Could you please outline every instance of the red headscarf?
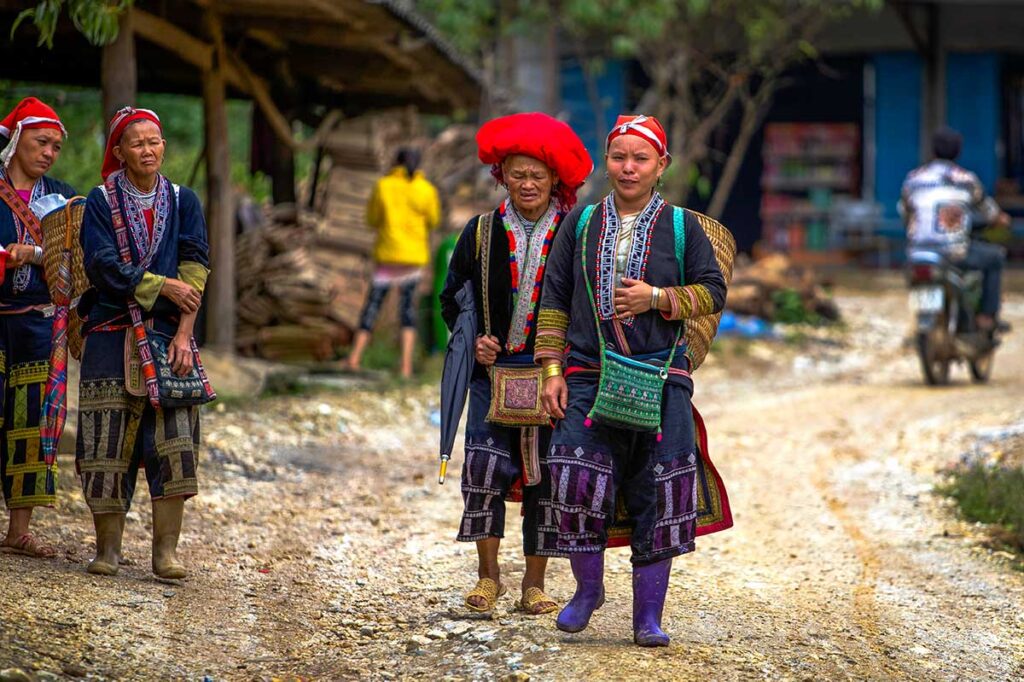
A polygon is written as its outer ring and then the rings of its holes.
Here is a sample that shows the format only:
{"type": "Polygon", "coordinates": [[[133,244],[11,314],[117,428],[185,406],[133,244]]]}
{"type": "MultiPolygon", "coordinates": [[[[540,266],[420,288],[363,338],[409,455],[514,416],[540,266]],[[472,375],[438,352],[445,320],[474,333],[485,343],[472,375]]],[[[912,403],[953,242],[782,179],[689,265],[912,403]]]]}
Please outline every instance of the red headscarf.
{"type": "Polygon", "coordinates": [[[671,163],[671,156],[668,152],[667,145],[667,136],[664,129],[658,120],[654,116],[649,117],[645,115],[619,115],[614,127],[608,135],[606,141],[606,152],[614,139],[624,135],[633,135],[641,138],[653,146],[660,157],[667,158],[671,163]]]}
{"type": "Polygon", "coordinates": [[[492,172],[499,181],[503,181],[500,164],[509,156],[522,155],[537,159],[553,170],[558,175],[559,185],[555,191],[556,199],[563,209],[570,210],[576,201],[576,192],[594,168],[593,163],[582,141],[568,125],[546,114],[540,113],[520,113],[491,120],[482,126],[476,136],[479,160],[493,166],[492,172]]]}
{"type": "Polygon", "coordinates": [[[60,130],[63,136],[67,137],[67,132],[55,111],[50,107],[35,97],[25,97],[0,123],[0,134],[9,138],[9,143],[0,154],[4,169],[8,166],[15,153],[22,131],[28,129],[48,128],[60,130]]]}
{"type": "Polygon", "coordinates": [[[130,106],[126,106],[118,111],[110,121],[107,141],[101,173],[104,182],[113,173],[122,167],[122,162],[113,154],[113,148],[119,145],[122,136],[126,128],[132,123],[143,120],[152,121],[162,131],[160,120],[156,113],[147,109],[137,109],[130,106]]]}

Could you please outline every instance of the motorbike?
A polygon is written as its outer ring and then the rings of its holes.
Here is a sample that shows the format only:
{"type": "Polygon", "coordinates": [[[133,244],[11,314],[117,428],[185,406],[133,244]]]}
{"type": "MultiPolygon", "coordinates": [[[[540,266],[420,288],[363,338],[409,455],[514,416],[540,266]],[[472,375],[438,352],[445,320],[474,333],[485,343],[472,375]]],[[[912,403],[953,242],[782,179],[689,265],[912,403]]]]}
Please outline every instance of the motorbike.
{"type": "Polygon", "coordinates": [[[976,383],[985,383],[991,378],[995,351],[999,344],[1000,329],[988,331],[979,330],[975,321],[981,298],[982,276],[980,272],[964,270],[955,266],[941,252],[925,249],[915,249],[908,254],[907,272],[910,291],[910,306],[915,318],[914,339],[925,381],[930,385],[943,385],[949,383],[951,364],[967,362],[972,380],[976,383]]]}

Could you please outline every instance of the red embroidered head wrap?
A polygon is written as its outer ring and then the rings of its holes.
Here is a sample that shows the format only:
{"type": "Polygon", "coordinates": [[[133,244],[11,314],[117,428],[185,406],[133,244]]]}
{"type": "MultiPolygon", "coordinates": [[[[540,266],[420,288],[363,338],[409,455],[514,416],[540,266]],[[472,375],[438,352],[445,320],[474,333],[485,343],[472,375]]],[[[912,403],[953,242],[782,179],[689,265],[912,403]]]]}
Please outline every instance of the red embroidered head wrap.
{"type": "Polygon", "coordinates": [[[558,175],[559,184],[553,193],[560,208],[568,211],[576,202],[576,192],[593,169],[594,165],[582,141],[568,125],[546,114],[536,112],[516,114],[495,119],[483,124],[476,136],[479,158],[483,163],[492,165],[492,173],[499,183],[505,184],[500,163],[510,156],[523,155],[541,161],[558,175]]]}
{"type": "Polygon", "coordinates": [[[101,174],[104,181],[113,173],[122,167],[122,162],[113,154],[113,148],[119,145],[122,136],[126,128],[133,123],[144,120],[152,121],[162,131],[160,120],[156,113],[147,109],[137,109],[130,106],[126,106],[115,113],[109,124],[108,135],[101,174]]]}
{"type": "Polygon", "coordinates": [[[49,128],[61,131],[63,136],[67,138],[67,132],[56,113],[51,107],[34,97],[25,97],[0,123],[0,134],[9,138],[9,143],[0,154],[0,159],[6,169],[14,155],[23,130],[28,129],[49,128]]]}
{"type": "Polygon", "coordinates": [[[641,138],[653,146],[660,157],[667,158],[670,163],[672,158],[667,149],[667,136],[663,127],[656,118],[643,115],[619,115],[614,127],[608,135],[606,141],[606,153],[613,140],[624,135],[633,135],[641,138]]]}

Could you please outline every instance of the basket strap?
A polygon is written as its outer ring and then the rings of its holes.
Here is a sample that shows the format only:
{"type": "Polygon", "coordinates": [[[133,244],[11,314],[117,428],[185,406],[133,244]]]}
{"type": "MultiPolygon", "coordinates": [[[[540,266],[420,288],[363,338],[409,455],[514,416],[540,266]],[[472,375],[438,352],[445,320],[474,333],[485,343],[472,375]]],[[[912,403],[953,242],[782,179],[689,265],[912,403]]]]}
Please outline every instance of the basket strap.
{"type": "Polygon", "coordinates": [[[0,178],[0,197],[7,205],[31,235],[36,244],[41,246],[45,243],[39,218],[32,212],[28,204],[21,199],[14,188],[6,179],[0,178]]]}
{"type": "Polygon", "coordinates": [[[480,262],[481,278],[482,306],[484,321],[484,330],[486,335],[491,336],[490,303],[489,288],[490,252],[490,247],[493,228],[493,212],[488,212],[478,217],[477,230],[477,256],[480,262]]]}

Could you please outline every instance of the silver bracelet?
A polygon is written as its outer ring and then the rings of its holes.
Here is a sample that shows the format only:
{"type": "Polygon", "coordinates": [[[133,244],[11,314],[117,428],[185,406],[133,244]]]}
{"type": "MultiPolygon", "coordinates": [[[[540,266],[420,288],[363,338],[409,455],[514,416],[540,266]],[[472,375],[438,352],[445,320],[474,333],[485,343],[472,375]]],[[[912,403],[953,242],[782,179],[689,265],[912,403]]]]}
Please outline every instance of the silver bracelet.
{"type": "Polygon", "coordinates": [[[658,287],[652,287],[651,300],[651,310],[658,310],[658,305],[660,301],[661,289],[658,287]]]}
{"type": "Polygon", "coordinates": [[[31,262],[36,265],[40,265],[43,263],[44,253],[43,248],[34,244],[33,249],[33,256],[31,262]]]}

